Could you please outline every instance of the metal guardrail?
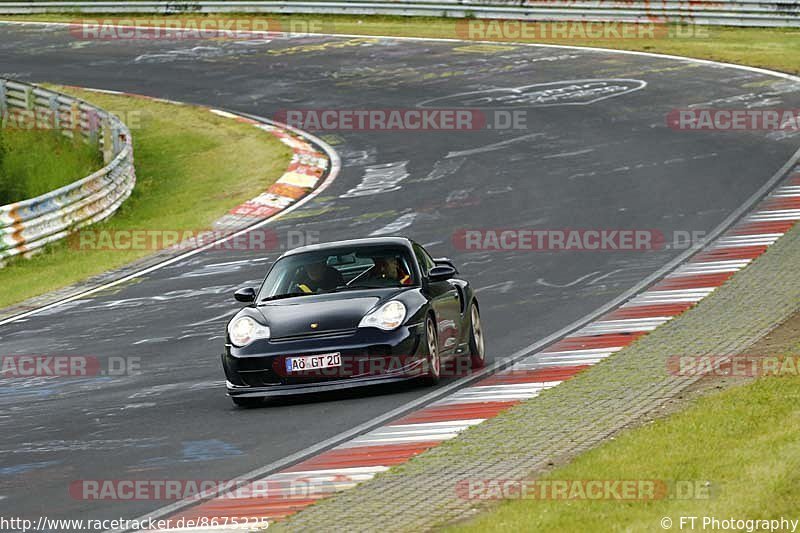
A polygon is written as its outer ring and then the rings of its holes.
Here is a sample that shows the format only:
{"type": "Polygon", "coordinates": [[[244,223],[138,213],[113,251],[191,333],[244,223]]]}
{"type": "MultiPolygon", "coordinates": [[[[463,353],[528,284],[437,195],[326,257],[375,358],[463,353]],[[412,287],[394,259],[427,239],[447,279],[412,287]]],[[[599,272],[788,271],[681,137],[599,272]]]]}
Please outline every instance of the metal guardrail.
{"type": "Polygon", "coordinates": [[[11,257],[30,254],[78,229],[102,220],[112,215],[130,195],[135,184],[132,141],[129,129],[119,118],[84,101],[32,85],[0,78],[0,113],[5,127],[14,124],[29,128],[53,129],[70,138],[80,135],[84,141],[97,145],[103,152],[105,166],[87,177],[41,196],[0,207],[0,264],[11,257]]]}
{"type": "Polygon", "coordinates": [[[50,1],[8,2],[0,0],[0,14],[80,13],[85,14],[116,13],[163,14],[196,13],[200,14],[223,13],[251,13],[388,15],[547,21],[608,21],[646,23],[670,23],[745,26],[800,27],[800,0],[664,0],[657,2],[641,0],[406,0],[379,2],[357,1],[307,1],[263,0],[241,1],[237,0],[139,1],[50,1]]]}

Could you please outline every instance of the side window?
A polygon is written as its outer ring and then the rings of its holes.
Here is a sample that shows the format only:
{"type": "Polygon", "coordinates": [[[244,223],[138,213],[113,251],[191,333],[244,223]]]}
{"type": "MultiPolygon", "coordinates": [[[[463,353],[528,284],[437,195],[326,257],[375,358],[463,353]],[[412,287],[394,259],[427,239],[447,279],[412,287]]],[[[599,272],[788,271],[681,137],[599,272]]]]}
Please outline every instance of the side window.
{"type": "Polygon", "coordinates": [[[422,271],[423,276],[427,276],[427,273],[436,265],[431,258],[423,248],[419,244],[414,244],[413,249],[420,267],[422,271]]]}

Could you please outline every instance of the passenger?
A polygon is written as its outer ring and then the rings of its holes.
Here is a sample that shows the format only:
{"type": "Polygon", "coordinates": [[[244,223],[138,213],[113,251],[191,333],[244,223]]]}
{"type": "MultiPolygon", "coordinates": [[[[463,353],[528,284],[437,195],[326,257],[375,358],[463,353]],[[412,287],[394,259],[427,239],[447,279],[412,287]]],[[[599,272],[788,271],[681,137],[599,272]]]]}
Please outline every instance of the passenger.
{"type": "Polygon", "coordinates": [[[386,258],[375,258],[375,266],[371,274],[370,278],[374,280],[391,280],[399,282],[403,286],[412,284],[411,276],[404,271],[396,257],[388,257],[386,258]]]}

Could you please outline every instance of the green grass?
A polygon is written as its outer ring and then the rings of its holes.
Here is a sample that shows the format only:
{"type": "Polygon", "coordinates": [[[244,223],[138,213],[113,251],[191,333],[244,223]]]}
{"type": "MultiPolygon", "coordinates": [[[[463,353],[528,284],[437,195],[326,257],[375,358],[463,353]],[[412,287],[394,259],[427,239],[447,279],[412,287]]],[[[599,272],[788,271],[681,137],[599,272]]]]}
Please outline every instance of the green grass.
{"type": "MultiPolygon", "coordinates": [[[[579,32],[568,38],[554,38],[551,25],[531,27],[536,34],[534,38],[519,37],[508,31],[501,33],[506,38],[487,38],[501,42],[513,41],[600,47],[672,54],[768,68],[791,73],[800,73],[800,29],[687,26],[667,26],[663,33],[658,29],[650,36],[643,38],[587,38],[581,32],[579,24],[570,28],[579,32]]],[[[250,25],[252,20],[267,21],[269,29],[347,34],[447,38],[461,38],[466,35],[465,26],[469,21],[444,18],[386,16],[318,15],[206,15],[219,20],[243,20],[244,28],[259,27],[250,25]]],[[[144,24],[160,17],[141,15],[122,16],[118,15],[54,15],[6,16],[7,20],[23,20],[69,22],[110,20],[144,24]]],[[[168,20],[200,20],[204,15],[173,15],[168,20]]]]}
{"type": "MultiPolygon", "coordinates": [[[[559,468],[540,478],[555,480],[678,480],[710,484],[710,494],[694,499],[663,499],[647,502],[597,501],[575,500],[570,501],[508,500],[472,521],[451,526],[446,531],[473,532],[538,531],[659,531],[662,517],[670,518],[676,531],[681,516],[757,519],[798,519],[798,488],[800,484],[800,442],[797,437],[800,426],[800,379],[796,376],[764,378],[695,400],[687,410],[622,434],[618,438],[582,455],[566,466],[559,468]]],[[[747,353],[800,355],[800,320],[796,316],[777,333],[786,339],[778,346],[760,345],[747,353]]]]}
{"type": "MultiPolygon", "coordinates": [[[[190,106],[178,106],[126,97],[59,88],[64,92],[71,93],[120,116],[131,126],[134,143],[137,184],[132,195],[116,215],[104,223],[92,226],[91,230],[200,230],[210,228],[212,223],[230,209],[264,191],[286,170],[292,152],[274,137],[251,126],[212,114],[206,109],[190,106]]],[[[67,285],[128,263],[153,252],[149,250],[81,250],[68,240],[56,244],[29,260],[17,260],[0,270],[0,306],[5,306],[67,285]]]]}
{"type": "Polygon", "coordinates": [[[11,128],[2,128],[0,132],[0,206],[41,195],[78,180],[103,167],[102,156],[96,146],[92,146],[63,136],[54,131],[40,130],[26,130],[11,128]]]}

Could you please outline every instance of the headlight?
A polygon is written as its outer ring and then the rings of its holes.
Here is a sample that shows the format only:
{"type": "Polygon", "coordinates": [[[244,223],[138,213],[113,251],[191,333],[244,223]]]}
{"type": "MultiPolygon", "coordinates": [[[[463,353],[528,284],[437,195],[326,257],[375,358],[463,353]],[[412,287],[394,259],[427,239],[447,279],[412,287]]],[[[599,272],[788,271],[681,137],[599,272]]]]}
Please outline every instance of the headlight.
{"type": "Polygon", "coordinates": [[[243,316],[232,321],[228,327],[228,333],[232,344],[238,347],[242,347],[247,345],[257,339],[270,339],[270,328],[247,316],[243,316]]]}
{"type": "Polygon", "coordinates": [[[401,325],[405,319],[406,315],[406,307],[400,302],[396,301],[392,301],[385,304],[376,310],[366,315],[360,322],[359,327],[375,327],[384,330],[391,330],[395,329],[401,325]]]}

